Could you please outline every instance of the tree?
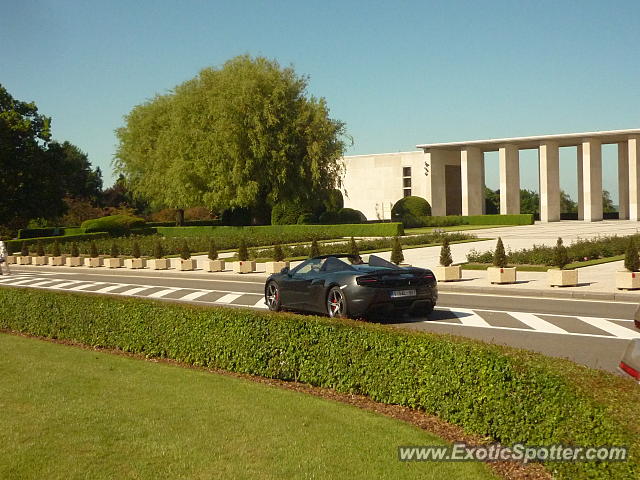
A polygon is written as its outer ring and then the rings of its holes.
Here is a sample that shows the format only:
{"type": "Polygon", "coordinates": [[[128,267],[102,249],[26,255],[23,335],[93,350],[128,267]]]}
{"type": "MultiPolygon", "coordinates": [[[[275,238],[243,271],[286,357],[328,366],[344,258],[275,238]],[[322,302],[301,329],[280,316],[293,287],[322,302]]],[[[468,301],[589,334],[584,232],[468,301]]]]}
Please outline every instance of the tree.
{"type": "Polygon", "coordinates": [[[238,248],[238,257],[239,261],[246,261],[249,259],[249,255],[247,246],[246,242],[244,238],[241,238],[240,241],[238,248]]]}
{"type": "Polygon", "coordinates": [[[404,261],[404,258],[400,241],[397,236],[392,239],[392,250],[390,260],[393,263],[397,265],[404,261]]]}
{"type": "Polygon", "coordinates": [[[320,251],[318,243],[316,239],[313,239],[311,243],[310,248],[309,258],[313,258],[318,256],[320,255],[320,251]]]}
{"type": "Polygon", "coordinates": [[[102,191],[102,176],[100,168],[92,169],[87,154],[83,152],[76,146],[67,141],[62,143],[54,142],[50,142],[48,146],[47,153],[49,157],[49,161],[56,165],[58,172],[58,177],[64,191],[65,196],[88,200],[95,204],[98,202],[102,191]]]}
{"type": "Polygon", "coordinates": [[[150,200],[154,207],[184,208],[201,205],[218,212],[231,208],[252,208],[263,217],[280,201],[297,201],[309,203],[331,189],[340,186],[342,167],[341,159],[345,146],[345,127],[343,123],[330,118],[326,100],[307,95],[308,78],[297,75],[291,67],[282,68],[276,61],[245,55],[231,59],[220,68],[205,68],[197,77],[178,86],[169,94],[157,96],[146,103],[136,107],[126,116],[125,126],[117,130],[119,144],[116,155],[116,166],[136,196],[150,200]]]}
{"type": "Polygon", "coordinates": [[[132,244],[132,257],[135,258],[140,258],[141,254],[139,242],[136,240],[134,240],[132,244]]]}
{"type": "Polygon", "coordinates": [[[503,243],[499,236],[496,246],[493,257],[493,266],[503,268],[507,266],[507,259],[503,243]]]}
{"type": "Polygon", "coordinates": [[[554,248],[553,257],[553,265],[556,266],[562,270],[566,267],[566,265],[570,263],[570,261],[566,247],[563,244],[562,238],[559,237],[557,241],[556,247],[554,248]]]}
{"type": "Polygon", "coordinates": [[[190,259],[191,255],[191,252],[187,242],[186,238],[183,238],[182,241],[180,251],[180,256],[182,260],[186,260],[190,259]]]}
{"type": "Polygon", "coordinates": [[[525,189],[520,189],[520,202],[521,204],[520,213],[525,214],[540,214],[540,198],[537,192],[525,189]]]}
{"type": "Polygon", "coordinates": [[[616,212],[617,210],[614,206],[611,197],[610,192],[606,190],[602,190],[603,208],[603,213],[609,213],[616,212]]]}
{"type": "Polygon", "coordinates": [[[211,238],[209,244],[208,259],[211,260],[216,260],[218,257],[218,253],[215,241],[213,238],[211,238]]]}
{"type": "Polygon", "coordinates": [[[275,244],[273,247],[273,257],[274,261],[279,262],[280,262],[284,261],[285,257],[285,255],[282,246],[279,244],[275,244]]]}
{"type": "Polygon", "coordinates": [[[560,195],[560,213],[578,213],[578,206],[564,190],[561,190],[560,195]]]}
{"type": "Polygon", "coordinates": [[[359,249],[354,237],[352,237],[350,238],[349,249],[349,253],[352,255],[359,256],[359,249]]]}
{"type": "Polygon", "coordinates": [[[153,254],[154,258],[159,259],[165,258],[164,257],[164,251],[161,240],[160,242],[160,239],[156,239],[154,243],[153,254]]]}
{"type": "Polygon", "coordinates": [[[625,254],[624,263],[625,269],[631,272],[636,272],[640,270],[640,260],[638,250],[633,237],[631,237],[628,244],[625,254]]]}
{"type": "Polygon", "coordinates": [[[445,236],[442,243],[439,262],[440,262],[440,265],[447,267],[453,263],[450,246],[448,237],[445,236]]]}
{"type": "Polygon", "coordinates": [[[500,194],[499,190],[492,190],[486,186],[484,187],[485,207],[485,214],[500,214],[500,194]]]}
{"type": "Polygon", "coordinates": [[[114,241],[112,241],[110,251],[110,255],[112,258],[116,258],[119,257],[120,254],[119,249],[116,242],[114,241]]]}

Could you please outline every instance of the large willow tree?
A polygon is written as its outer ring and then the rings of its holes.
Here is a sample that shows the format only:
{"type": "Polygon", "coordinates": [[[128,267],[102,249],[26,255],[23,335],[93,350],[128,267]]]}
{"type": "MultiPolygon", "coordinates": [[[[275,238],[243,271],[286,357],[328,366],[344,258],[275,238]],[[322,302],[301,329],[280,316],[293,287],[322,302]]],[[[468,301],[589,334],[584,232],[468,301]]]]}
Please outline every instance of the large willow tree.
{"type": "Polygon", "coordinates": [[[116,156],[116,166],[136,195],[152,202],[155,206],[183,208],[200,205],[219,211],[238,207],[259,208],[265,205],[272,206],[281,201],[311,202],[329,190],[340,186],[342,169],[341,158],[344,152],[346,136],[344,123],[330,118],[325,100],[307,95],[307,77],[297,75],[292,68],[283,68],[275,61],[260,57],[240,56],[227,61],[221,68],[206,68],[196,77],[178,86],[170,94],[157,96],[144,104],[137,106],[125,117],[127,125],[117,130],[119,145],[116,156]]]}

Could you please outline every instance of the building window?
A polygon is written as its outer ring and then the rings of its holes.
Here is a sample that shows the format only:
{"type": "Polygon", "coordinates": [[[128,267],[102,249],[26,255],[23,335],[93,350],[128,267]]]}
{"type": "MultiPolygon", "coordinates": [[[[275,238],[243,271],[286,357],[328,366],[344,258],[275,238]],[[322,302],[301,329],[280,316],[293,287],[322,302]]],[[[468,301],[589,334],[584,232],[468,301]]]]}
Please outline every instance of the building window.
{"type": "Polygon", "coordinates": [[[404,197],[411,196],[412,192],[411,191],[411,167],[403,167],[403,195],[404,197]]]}

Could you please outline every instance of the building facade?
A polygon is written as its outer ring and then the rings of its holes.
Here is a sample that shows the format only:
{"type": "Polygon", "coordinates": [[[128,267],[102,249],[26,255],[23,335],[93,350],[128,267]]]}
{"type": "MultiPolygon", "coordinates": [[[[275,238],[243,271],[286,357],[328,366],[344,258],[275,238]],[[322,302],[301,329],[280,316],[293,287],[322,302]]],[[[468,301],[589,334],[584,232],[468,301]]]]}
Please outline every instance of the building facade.
{"type": "Polygon", "coordinates": [[[619,218],[640,221],[640,129],[621,130],[455,142],[417,145],[418,151],[383,154],[344,156],[346,170],[343,183],[346,207],[358,209],[369,219],[390,219],[391,206],[403,196],[412,195],[424,197],[432,206],[432,215],[476,215],[484,213],[484,152],[499,152],[500,189],[500,214],[520,214],[520,174],[519,150],[534,149],[538,151],[540,218],[543,222],[560,221],[560,196],[559,149],[563,147],[576,147],[576,167],[578,183],[578,218],[589,222],[602,220],[602,162],[601,147],[605,144],[617,144],[618,159],[619,218]]]}

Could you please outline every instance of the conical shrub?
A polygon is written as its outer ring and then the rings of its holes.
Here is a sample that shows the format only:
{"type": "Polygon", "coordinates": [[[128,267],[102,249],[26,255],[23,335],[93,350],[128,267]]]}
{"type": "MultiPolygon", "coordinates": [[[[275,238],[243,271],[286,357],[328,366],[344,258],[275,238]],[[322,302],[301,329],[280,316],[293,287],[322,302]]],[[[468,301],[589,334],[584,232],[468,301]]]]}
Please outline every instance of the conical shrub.
{"type": "Polygon", "coordinates": [[[212,237],[209,243],[209,247],[208,256],[209,260],[216,260],[218,257],[218,253],[215,241],[212,237]]]}
{"type": "Polygon", "coordinates": [[[55,240],[53,245],[52,252],[52,256],[56,257],[60,257],[61,256],[61,252],[60,245],[58,240],[55,240]]]}
{"type": "Polygon", "coordinates": [[[26,242],[23,241],[21,245],[21,256],[28,256],[29,254],[29,250],[27,245],[26,242]]]}
{"type": "Polygon", "coordinates": [[[71,246],[71,253],[70,251],[71,257],[79,257],[79,250],[78,246],[76,242],[73,242],[71,246]]]}
{"type": "Polygon", "coordinates": [[[439,261],[441,266],[448,267],[453,263],[450,246],[448,237],[444,235],[443,242],[441,248],[439,261]]]}
{"type": "Polygon", "coordinates": [[[180,258],[184,260],[188,260],[191,256],[191,252],[186,239],[184,237],[182,240],[180,252],[180,258]]]}
{"type": "Polygon", "coordinates": [[[249,258],[249,254],[246,242],[244,238],[241,238],[239,243],[238,250],[238,259],[241,261],[247,261],[249,258]]]}
{"type": "Polygon", "coordinates": [[[504,247],[503,242],[499,236],[496,246],[493,257],[493,265],[496,267],[505,268],[507,265],[507,258],[504,247]]]}
{"type": "Polygon", "coordinates": [[[45,252],[43,244],[41,240],[38,240],[36,246],[36,250],[37,256],[41,257],[45,255],[45,252]]]}
{"type": "Polygon", "coordinates": [[[275,244],[273,248],[273,257],[274,261],[279,262],[284,261],[285,257],[285,255],[282,246],[279,244],[275,244]]]}
{"type": "Polygon", "coordinates": [[[119,249],[116,242],[114,240],[111,244],[110,252],[110,256],[113,258],[117,258],[120,254],[119,249]]]}
{"type": "Polygon", "coordinates": [[[553,265],[563,270],[570,261],[567,249],[563,244],[562,238],[559,237],[555,246],[553,254],[553,265]]]}
{"type": "Polygon", "coordinates": [[[153,251],[153,255],[155,259],[160,259],[164,258],[164,250],[161,241],[157,238],[154,243],[153,251]]]}
{"type": "Polygon", "coordinates": [[[349,254],[357,256],[359,256],[359,249],[357,243],[353,237],[350,238],[349,250],[349,254]]]}
{"type": "Polygon", "coordinates": [[[400,241],[397,236],[392,239],[392,251],[390,261],[395,264],[398,265],[404,261],[404,258],[400,241]]]}
{"type": "Polygon", "coordinates": [[[625,254],[624,263],[625,269],[631,272],[636,272],[640,270],[640,261],[638,253],[638,247],[637,247],[633,237],[629,241],[625,254]]]}
{"type": "Polygon", "coordinates": [[[310,248],[309,258],[313,258],[319,256],[320,254],[320,249],[318,243],[316,239],[313,239],[311,243],[310,248]]]}
{"type": "Polygon", "coordinates": [[[134,240],[132,244],[132,257],[135,258],[140,258],[141,255],[140,246],[137,240],[134,240]]]}

